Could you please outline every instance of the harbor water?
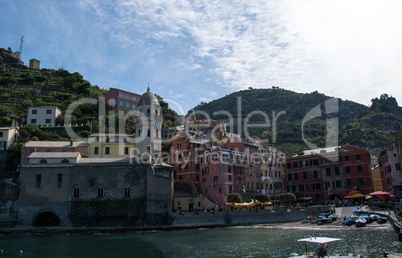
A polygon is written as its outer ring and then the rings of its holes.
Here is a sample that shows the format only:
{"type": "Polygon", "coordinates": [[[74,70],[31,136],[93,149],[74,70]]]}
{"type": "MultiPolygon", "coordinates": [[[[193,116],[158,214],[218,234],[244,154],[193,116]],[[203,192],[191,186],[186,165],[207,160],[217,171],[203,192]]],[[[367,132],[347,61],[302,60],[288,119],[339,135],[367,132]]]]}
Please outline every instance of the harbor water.
{"type": "MultiPolygon", "coordinates": [[[[280,227],[276,225],[260,225],[236,227],[188,229],[182,230],[148,231],[125,233],[86,233],[52,234],[8,235],[0,236],[0,248],[4,251],[0,258],[7,257],[288,257],[292,253],[302,254],[306,247],[297,241],[297,239],[316,236],[341,238],[344,240],[328,244],[331,254],[362,254],[366,257],[382,257],[384,252],[395,253],[402,253],[402,246],[398,239],[398,234],[388,223],[382,226],[360,228],[340,226],[336,227],[329,227],[314,225],[310,227],[293,226],[289,227],[280,227]]],[[[310,251],[318,248],[313,244],[309,244],[310,251]]]]}

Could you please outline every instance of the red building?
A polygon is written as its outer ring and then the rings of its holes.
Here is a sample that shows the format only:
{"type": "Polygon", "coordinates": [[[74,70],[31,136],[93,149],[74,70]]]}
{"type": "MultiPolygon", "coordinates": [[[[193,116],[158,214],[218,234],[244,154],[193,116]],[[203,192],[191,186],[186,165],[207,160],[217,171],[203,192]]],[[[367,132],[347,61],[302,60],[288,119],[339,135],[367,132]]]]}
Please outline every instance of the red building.
{"type": "Polygon", "coordinates": [[[243,196],[243,201],[250,201],[256,194],[260,192],[260,158],[259,154],[260,146],[258,142],[245,141],[239,142],[230,142],[223,144],[219,142],[212,142],[208,140],[199,140],[189,139],[185,137],[179,137],[171,143],[171,155],[172,163],[175,167],[175,180],[189,180],[193,182],[199,192],[210,199],[221,207],[224,207],[227,200],[227,196],[231,193],[239,193],[243,196]]]}
{"type": "Polygon", "coordinates": [[[110,88],[110,90],[106,93],[105,97],[105,101],[107,105],[113,107],[113,110],[117,111],[122,109],[133,110],[135,109],[141,96],[141,95],[118,89],[114,88],[110,88]]]}
{"type": "Polygon", "coordinates": [[[304,151],[296,156],[286,158],[286,176],[287,192],[300,193],[314,198],[315,202],[322,202],[337,199],[346,196],[353,188],[358,188],[364,194],[369,194],[372,190],[372,184],[370,160],[370,155],[368,151],[355,146],[348,145],[341,147],[333,147],[321,149],[304,151]]]}

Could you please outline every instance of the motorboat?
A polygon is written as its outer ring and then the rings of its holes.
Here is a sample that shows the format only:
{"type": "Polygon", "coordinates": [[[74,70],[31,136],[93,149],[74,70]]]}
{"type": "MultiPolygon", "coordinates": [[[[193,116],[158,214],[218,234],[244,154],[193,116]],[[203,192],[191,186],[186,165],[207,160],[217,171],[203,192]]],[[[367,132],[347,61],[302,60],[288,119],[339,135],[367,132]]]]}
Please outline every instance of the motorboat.
{"type": "Polygon", "coordinates": [[[371,223],[372,222],[369,217],[369,215],[365,214],[363,214],[358,217],[366,220],[366,223],[371,223]]]}
{"type": "Polygon", "coordinates": [[[352,211],[354,212],[352,213],[357,213],[358,214],[362,213],[362,211],[361,207],[354,207],[352,211]]]}
{"type": "Polygon", "coordinates": [[[349,226],[355,223],[355,221],[351,219],[349,219],[345,217],[345,218],[342,219],[342,223],[347,226],[349,226]]]}
{"type": "Polygon", "coordinates": [[[369,216],[370,220],[375,221],[377,221],[380,216],[377,214],[370,214],[369,216]]]}
{"type": "Polygon", "coordinates": [[[387,218],[385,217],[379,216],[377,220],[377,223],[382,224],[383,224],[387,222],[387,218]]]}
{"type": "Polygon", "coordinates": [[[319,224],[327,223],[331,223],[333,222],[332,218],[331,218],[324,216],[320,216],[322,215],[318,216],[318,220],[319,224]]]}
{"type": "MultiPolygon", "coordinates": [[[[314,245],[313,249],[317,251],[311,253],[308,249],[308,243],[321,245],[323,249],[327,243],[335,242],[338,241],[343,240],[339,238],[321,237],[310,237],[308,238],[303,238],[296,241],[304,243],[305,247],[305,253],[300,255],[296,254],[298,253],[293,253],[288,256],[293,257],[300,257],[309,258],[318,257],[318,253],[321,248],[318,248],[321,246],[314,245]]],[[[335,257],[339,258],[346,257],[352,257],[353,255],[354,254],[350,254],[346,256],[342,256],[337,254],[333,254],[329,255],[328,249],[327,251],[325,247],[326,255],[326,257],[335,257]]]]}
{"type": "Polygon", "coordinates": [[[360,218],[356,220],[355,223],[356,227],[362,227],[366,226],[367,222],[367,220],[363,218],[358,217],[360,218]]]}

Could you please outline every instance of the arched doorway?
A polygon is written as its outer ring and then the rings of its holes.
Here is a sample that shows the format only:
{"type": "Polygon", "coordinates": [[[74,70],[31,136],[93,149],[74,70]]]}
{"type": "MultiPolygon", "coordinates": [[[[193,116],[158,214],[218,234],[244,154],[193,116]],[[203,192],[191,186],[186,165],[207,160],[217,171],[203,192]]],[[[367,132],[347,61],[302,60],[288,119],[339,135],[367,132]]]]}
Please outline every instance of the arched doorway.
{"type": "Polygon", "coordinates": [[[55,213],[48,211],[44,212],[42,212],[37,215],[34,220],[33,225],[36,227],[52,227],[57,226],[60,224],[60,220],[58,216],[55,213]]]}

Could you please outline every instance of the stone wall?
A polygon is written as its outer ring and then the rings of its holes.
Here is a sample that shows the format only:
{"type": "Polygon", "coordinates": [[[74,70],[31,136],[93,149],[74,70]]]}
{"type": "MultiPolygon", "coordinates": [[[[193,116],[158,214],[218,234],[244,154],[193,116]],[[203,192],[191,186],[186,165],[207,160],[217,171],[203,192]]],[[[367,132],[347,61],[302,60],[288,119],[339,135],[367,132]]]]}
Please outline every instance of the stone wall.
{"type": "Polygon", "coordinates": [[[235,211],[207,212],[194,212],[176,213],[172,215],[173,217],[172,226],[181,226],[185,227],[198,226],[231,225],[256,224],[300,221],[306,218],[310,215],[317,216],[322,213],[327,213],[330,211],[330,207],[321,207],[319,210],[314,207],[304,209],[294,208],[289,210],[283,209],[278,209],[274,211],[266,210],[261,210],[235,211]]]}
{"type": "Polygon", "coordinates": [[[170,177],[156,175],[151,165],[147,164],[142,165],[126,163],[108,163],[92,164],[81,164],[52,166],[55,164],[34,166],[24,165],[21,175],[22,184],[21,185],[20,224],[27,226],[32,225],[38,215],[44,212],[54,213],[60,221],[60,226],[117,227],[133,226],[137,227],[146,226],[162,226],[170,224],[170,213],[172,205],[172,193],[173,185],[170,177]],[[41,187],[37,188],[35,179],[38,174],[42,175],[41,187]],[[59,187],[58,178],[62,174],[63,182],[62,187],[59,187]]]}
{"type": "Polygon", "coordinates": [[[19,198],[19,191],[20,189],[18,185],[11,181],[7,180],[1,180],[0,183],[0,227],[5,226],[14,226],[17,222],[18,218],[19,198]]]}

